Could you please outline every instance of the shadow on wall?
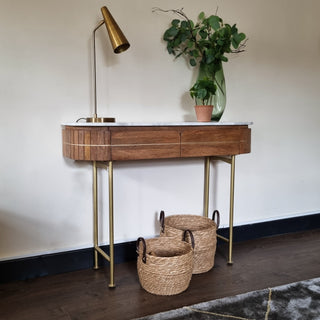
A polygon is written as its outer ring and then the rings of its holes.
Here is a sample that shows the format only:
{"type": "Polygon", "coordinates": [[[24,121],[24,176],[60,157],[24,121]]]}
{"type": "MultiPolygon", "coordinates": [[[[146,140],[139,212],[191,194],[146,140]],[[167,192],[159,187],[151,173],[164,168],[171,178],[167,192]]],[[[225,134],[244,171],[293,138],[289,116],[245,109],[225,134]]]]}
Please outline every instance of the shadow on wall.
{"type": "Polygon", "coordinates": [[[31,256],[34,254],[48,250],[47,248],[53,248],[58,241],[63,235],[61,234],[67,228],[70,230],[75,229],[71,225],[65,226],[65,221],[60,221],[64,226],[59,232],[59,224],[53,225],[48,221],[47,222],[40,216],[40,212],[36,217],[39,219],[32,218],[22,214],[20,215],[10,212],[4,211],[0,209],[0,226],[1,230],[0,235],[0,260],[9,260],[26,255],[31,256]],[[32,247],[33,252],[30,251],[32,247]]]}
{"type": "Polygon", "coordinates": [[[6,283],[12,281],[32,279],[43,276],[84,269],[92,268],[93,260],[93,250],[82,250],[61,252],[50,254],[35,254],[33,257],[30,251],[27,257],[21,257],[21,253],[30,248],[40,248],[44,251],[48,242],[52,243],[57,239],[61,238],[63,230],[59,236],[59,228],[51,226],[46,223],[0,210],[0,226],[1,230],[0,237],[0,283],[6,283]],[[18,254],[21,258],[17,258],[18,254]]]}
{"type": "Polygon", "coordinates": [[[186,91],[181,97],[181,105],[182,105],[185,112],[184,117],[184,121],[188,122],[191,121],[197,121],[196,116],[195,110],[194,108],[195,104],[192,99],[191,99],[188,91],[186,91]]]}

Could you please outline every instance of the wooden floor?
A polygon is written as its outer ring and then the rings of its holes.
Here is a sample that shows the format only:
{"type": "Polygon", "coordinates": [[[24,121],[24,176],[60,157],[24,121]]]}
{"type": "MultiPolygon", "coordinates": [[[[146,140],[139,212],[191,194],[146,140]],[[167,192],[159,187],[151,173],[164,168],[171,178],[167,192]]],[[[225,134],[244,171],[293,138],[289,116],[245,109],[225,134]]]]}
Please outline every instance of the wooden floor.
{"type": "Polygon", "coordinates": [[[233,266],[228,266],[225,259],[226,249],[224,245],[219,246],[216,258],[215,267],[207,273],[193,276],[189,289],[180,295],[168,297],[151,295],[141,289],[136,271],[135,262],[116,265],[116,289],[108,289],[108,269],[88,270],[40,278],[22,282],[18,282],[0,285],[0,319],[12,319],[17,320],[24,319],[41,320],[60,319],[98,319],[123,320],[130,319],[204,301],[215,299],[250,291],[284,284],[316,277],[320,277],[320,229],[316,230],[238,243],[234,245],[233,266]]]}

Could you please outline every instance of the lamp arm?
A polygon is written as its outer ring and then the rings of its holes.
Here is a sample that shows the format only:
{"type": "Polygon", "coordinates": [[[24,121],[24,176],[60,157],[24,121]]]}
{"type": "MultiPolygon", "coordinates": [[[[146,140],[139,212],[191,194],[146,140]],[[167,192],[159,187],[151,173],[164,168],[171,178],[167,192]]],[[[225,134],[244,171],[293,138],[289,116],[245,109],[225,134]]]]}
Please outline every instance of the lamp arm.
{"type": "Polygon", "coordinates": [[[99,23],[95,28],[93,32],[93,44],[94,62],[94,118],[97,118],[97,84],[96,59],[96,31],[105,23],[103,19],[102,21],[99,22],[99,23]]]}

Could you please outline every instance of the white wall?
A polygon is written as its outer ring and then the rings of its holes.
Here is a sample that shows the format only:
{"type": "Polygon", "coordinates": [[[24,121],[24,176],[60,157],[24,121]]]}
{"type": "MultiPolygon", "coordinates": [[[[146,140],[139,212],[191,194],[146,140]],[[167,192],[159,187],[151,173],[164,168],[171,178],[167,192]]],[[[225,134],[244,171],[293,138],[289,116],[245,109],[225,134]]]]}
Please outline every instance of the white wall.
{"type": "MultiPolygon", "coordinates": [[[[91,69],[92,65],[91,46],[93,28],[101,18],[100,7],[107,5],[131,43],[131,49],[120,55],[113,55],[104,28],[97,32],[99,115],[115,116],[118,121],[181,121],[194,119],[191,100],[186,94],[194,74],[183,59],[175,61],[166,52],[161,36],[173,17],[169,14],[152,13],[152,7],[159,6],[165,9],[184,7],[185,12],[194,19],[201,10],[213,14],[219,6],[219,13],[227,23],[235,23],[249,38],[246,52],[230,59],[224,66],[227,85],[227,108],[222,121],[252,121],[252,154],[237,156],[236,171],[235,220],[236,225],[320,212],[319,136],[320,54],[320,2],[316,0],[268,0],[215,0],[175,0],[110,0],[106,2],[99,0],[1,0],[0,21],[0,169],[0,258],[5,259],[92,246],[92,225],[91,166],[86,163],[77,163],[62,157],[60,123],[91,115],[93,102],[91,69]]],[[[156,216],[162,208],[168,213],[202,213],[203,165],[199,160],[174,161],[158,161],[115,164],[114,176],[115,200],[115,242],[132,241],[139,236],[154,236],[158,231],[156,216]]],[[[222,225],[227,226],[229,167],[224,164],[212,165],[210,212],[217,207],[222,213],[222,225]]],[[[101,196],[107,191],[106,175],[101,173],[101,196]]],[[[107,229],[101,233],[101,243],[107,242],[107,229]]],[[[101,198],[100,209],[106,211],[107,203],[101,198]]]]}

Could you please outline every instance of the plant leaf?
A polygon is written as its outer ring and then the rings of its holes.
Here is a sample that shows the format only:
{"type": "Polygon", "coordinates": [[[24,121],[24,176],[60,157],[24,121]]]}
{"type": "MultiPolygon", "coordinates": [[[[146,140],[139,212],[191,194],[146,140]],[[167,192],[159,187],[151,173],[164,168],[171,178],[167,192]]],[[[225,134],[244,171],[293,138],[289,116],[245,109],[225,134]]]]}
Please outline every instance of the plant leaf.
{"type": "Polygon", "coordinates": [[[167,29],[164,34],[163,38],[165,41],[172,40],[172,38],[174,38],[179,32],[180,31],[176,28],[174,27],[170,27],[172,28],[167,29]]]}
{"type": "Polygon", "coordinates": [[[191,49],[194,45],[194,42],[191,40],[189,40],[187,44],[187,47],[191,49]]]}
{"type": "Polygon", "coordinates": [[[172,46],[168,45],[167,48],[168,53],[170,54],[174,54],[175,56],[175,52],[172,46]]]}
{"type": "Polygon", "coordinates": [[[221,61],[226,62],[228,61],[228,58],[224,56],[221,56],[220,60],[221,58],[221,61]]]}
{"type": "Polygon", "coordinates": [[[183,29],[187,29],[188,27],[188,22],[186,21],[182,21],[181,24],[181,28],[183,29]]]}
{"type": "Polygon", "coordinates": [[[241,40],[241,41],[245,40],[246,36],[244,33],[240,33],[239,36],[241,40]]]}
{"type": "Polygon", "coordinates": [[[239,45],[245,38],[246,37],[244,33],[239,33],[241,34],[235,33],[232,38],[232,44],[235,49],[236,49],[240,46],[239,45]]]}
{"type": "Polygon", "coordinates": [[[195,65],[196,67],[196,63],[197,64],[195,59],[193,58],[191,58],[190,61],[190,65],[194,67],[195,65]]]}
{"type": "Polygon", "coordinates": [[[208,35],[208,34],[205,30],[201,30],[200,29],[199,34],[202,39],[206,39],[208,35]]]}
{"type": "Polygon", "coordinates": [[[198,17],[199,20],[204,20],[205,18],[205,13],[203,12],[201,12],[198,17]]]}
{"type": "Polygon", "coordinates": [[[215,30],[218,30],[220,27],[221,18],[217,16],[213,15],[212,15],[208,18],[208,22],[211,27],[215,30]]]}
{"type": "Polygon", "coordinates": [[[235,24],[231,27],[231,31],[233,35],[234,34],[238,32],[238,30],[236,26],[236,24],[235,24]]]}
{"type": "Polygon", "coordinates": [[[192,55],[193,57],[198,58],[200,55],[199,51],[197,49],[193,49],[195,50],[192,50],[192,55]]]}
{"type": "Polygon", "coordinates": [[[178,26],[180,22],[180,20],[178,19],[174,19],[173,21],[172,19],[171,25],[175,27],[179,27],[178,26]]]}

